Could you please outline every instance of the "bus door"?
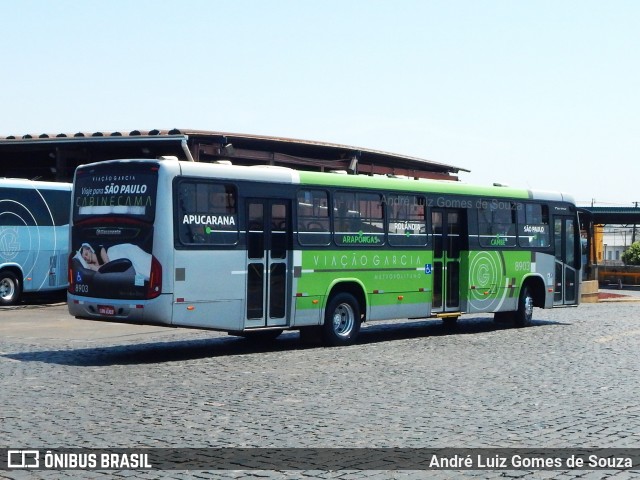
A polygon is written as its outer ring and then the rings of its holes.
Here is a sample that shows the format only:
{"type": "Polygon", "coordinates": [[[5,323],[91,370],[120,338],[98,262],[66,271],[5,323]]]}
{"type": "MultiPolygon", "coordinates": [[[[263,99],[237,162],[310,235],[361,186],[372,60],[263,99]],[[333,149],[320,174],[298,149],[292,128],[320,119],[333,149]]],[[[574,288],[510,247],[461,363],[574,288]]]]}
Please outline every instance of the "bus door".
{"type": "Polygon", "coordinates": [[[433,240],[433,266],[432,270],[433,280],[433,290],[432,313],[456,312],[460,311],[460,260],[462,247],[465,241],[463,229],[465,218],[465,211],[460,209],[439,208],[432,209],[431,220],[431,225],[433,240]]]}
{"type": "Polygon", "coordinates": [[[572,305],[578,303],[580,261],[579,252],[577,248],[579,237],[578,227],[576,224],[577,219],[573,216],[554,216],[554,223],[555,267],[555,278],[554,305],[572,305]]]}
{"type": "Polygon", "coordinates": [[[247,259],[246,309],[245,328],[287,325],[289,291],[291,287],[290,273],[291,269],[291,204],[289,200],[279,199],[248,199],[246,205],[247,259]]]}

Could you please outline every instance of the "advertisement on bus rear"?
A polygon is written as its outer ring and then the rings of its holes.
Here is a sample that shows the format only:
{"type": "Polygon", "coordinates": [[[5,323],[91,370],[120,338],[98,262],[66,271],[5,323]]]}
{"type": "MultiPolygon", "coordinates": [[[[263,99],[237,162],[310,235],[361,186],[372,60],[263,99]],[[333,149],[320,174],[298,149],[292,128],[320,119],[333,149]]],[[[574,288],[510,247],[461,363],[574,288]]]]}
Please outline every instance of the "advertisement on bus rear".
{"type": "Polygon", "coordinates": [[[157,165],[150,163],[118,163],[117,168],[108,164],[95,166],[89,169],[80,168],[76,173],[73,198],[72,256],[70,264],[70,293],[94,297],[124,299],[137,299],[148,298],[153,285],[154,260],[152,256],[153,234],[157,185],[157,165]]]}
{"type": "Polygon", "coordinates": [[[155,202],[157,186],[157,165],[154,169],[147,164],[133,163],[119,163],[116,172],[112,166],[107,165],[84,169],[80,168],[76,173],[74,188],[74,208],[73,213],[75,222],[87,216],[110,214],[115,215],[126,215],[141,219],[149,222],[153,222],[155,211],[155,202]]]}

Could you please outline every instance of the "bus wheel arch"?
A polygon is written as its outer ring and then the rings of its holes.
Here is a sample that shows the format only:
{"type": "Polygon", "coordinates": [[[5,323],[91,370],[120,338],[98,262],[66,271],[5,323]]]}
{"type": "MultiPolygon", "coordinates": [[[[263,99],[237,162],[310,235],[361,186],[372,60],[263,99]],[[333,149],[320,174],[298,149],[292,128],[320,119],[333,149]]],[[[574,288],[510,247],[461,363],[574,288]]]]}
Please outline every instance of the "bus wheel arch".
{"type": "Polygon", "coordinates": [[[522,289],[526,287],[529,291],[529,293],[532,297],[534,307],[543,308],[545,307],[545,300],[546,290],[544,282],[542,278],[538,276],[531,276],[524,279],[522,286],[522,289]]]}
{"type": "Polygon", "coordinates": [[[22,275],[19,269],[8,267],[10,268],[3,268],[0,272],[0,305],[15,305],[19,300],[22,294],[22,275]]]}
{"type": "Polygon", "coordinates": [[[329,294],[325,308],[324,321],[322,327],[322,338],[325,344],[331,346],[349,345],[355,342],[360,331],[361,324],[364,320],[364,313],[366,310],[366,298],[362,287],[356,282],[343,282],[334,286],[329,294]]]}

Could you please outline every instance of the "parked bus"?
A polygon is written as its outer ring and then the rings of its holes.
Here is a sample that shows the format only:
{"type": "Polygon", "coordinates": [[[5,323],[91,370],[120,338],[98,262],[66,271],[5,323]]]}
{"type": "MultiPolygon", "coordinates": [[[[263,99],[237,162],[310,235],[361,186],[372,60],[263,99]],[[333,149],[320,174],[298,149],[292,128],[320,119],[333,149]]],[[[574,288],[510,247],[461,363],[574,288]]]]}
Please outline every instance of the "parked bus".
{"type": "Polygon", "coordinates": [[[283,167],[222,165],[169,160],[119,160],[79,166],[74,176],[68,306],[71,315],[84,319],[221,330],[242,336],[275,337],[286,329],[299,329],[302,337],[321,337],[327,345],[354,343],[363,321],[403,318],[439,318],[452,324],[461,314],[495,313],[497,319],[525,326],[531,323],[533,307],[577,305],[581,264],[578,219],[574,201],[565,195],[504,187],[479,187],[451,181],[419,180],[301,171],[283,167]]]}
{"type": "Polygon", "coordinates": [[[68,285],[67,280],[67,268],[69,236],[69,222],[72,184],[68,183],[60,183],[2,178],[0,182],[0,305],[12,305],[18,302],[23,292],[41,292],[66,289],[68,285]]]}

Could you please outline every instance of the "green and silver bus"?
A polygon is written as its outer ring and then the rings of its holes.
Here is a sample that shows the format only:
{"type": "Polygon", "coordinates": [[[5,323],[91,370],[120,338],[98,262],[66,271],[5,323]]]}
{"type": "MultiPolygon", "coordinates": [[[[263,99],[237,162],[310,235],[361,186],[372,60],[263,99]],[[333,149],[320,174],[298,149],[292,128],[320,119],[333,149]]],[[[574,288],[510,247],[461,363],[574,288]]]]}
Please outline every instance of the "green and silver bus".
{"type": "Polygon", "coordinates": [[[83,319],[221,330],[242,336],[275,337],[286,329],[299,330],[302,337],[323,339],[327,345],[345,345],[356,341],[362,322],[402,318],[438,318],[453,324],[461,314],[493,313],[498,320],[525,327],[531,323],[533,309],[578,304],[581,261],[577,211],[572,199],[567,195],[498,186],[473,186],[460,182],[300,171],[284,167],[227,165],[167,160],[133,160],[105,161],[78,167],[74,177],[68,305],[70,314],[83,319]]]}

